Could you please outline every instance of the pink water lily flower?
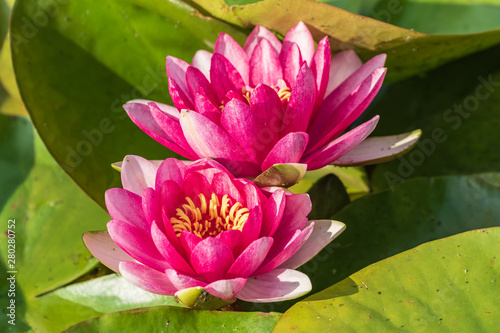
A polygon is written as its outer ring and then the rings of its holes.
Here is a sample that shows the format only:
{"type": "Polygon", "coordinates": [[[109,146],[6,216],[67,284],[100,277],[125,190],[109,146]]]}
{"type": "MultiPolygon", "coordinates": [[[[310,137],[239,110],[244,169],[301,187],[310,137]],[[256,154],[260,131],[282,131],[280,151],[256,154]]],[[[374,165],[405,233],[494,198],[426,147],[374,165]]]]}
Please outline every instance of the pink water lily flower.
{"type": "MultiPolygon", "coordinates": [[[[203,50],[196,52],[191,65],[182,60],[168,56],[166,63],[170,94],[175,107],[147,100],[134,100],[123,105],[132,120],[150,136],[170,149],[191,160],[206,157],[215,158],[236,176],[255,177],[275,164],[282,163],[296,163],[307,164],[307,170],[313,170],[332,164],[344,165],[367,164],[374,159],[366,150],[356,153],[356,147],[373,131],[378,121],[378,115],[344,134],[344,132],[364,111],[381,87],[386,71],[384,67],[386,56],[382,53],[363,64],[353,51],[340,52],[332,57],[328,37],[322,38],[316,50],[312,36],[304,23],[300,22],[290,29],[281,43],[275,35],[262,26],[255,27],[242,48],[229,34],[221,33],[217,40],[213,54],[203,50]]],[[[385,151],[376,146],[377,157],[395,154],[390,149],[385,151]]]]}
{"type": "Polygon", "coordinates": [[[94,256],[135,285],[156,294],[171,295],[188,288],[202,287],[212,295],[232,303],[236,298],[253,302],[271,302],[295,298],[311,290],[310,278],[295,269],[309,260],[341,232],[346,227],[341,222],[326,220],[308,221],[307,216],[312,207],[308,194],[295,194],[280,188],[259,188],[249,180],[235,177],[216,161],[207,159],[184,163],[172,158],[164,161],[159,167],[139,156],[126,156],[122,165],[122,178],[123,188],[114,188],[107,191],[105,195],[107,209],[112,219],[107,226],[108,232],[89,232],[84,235],[84,241],[94,256]]]}

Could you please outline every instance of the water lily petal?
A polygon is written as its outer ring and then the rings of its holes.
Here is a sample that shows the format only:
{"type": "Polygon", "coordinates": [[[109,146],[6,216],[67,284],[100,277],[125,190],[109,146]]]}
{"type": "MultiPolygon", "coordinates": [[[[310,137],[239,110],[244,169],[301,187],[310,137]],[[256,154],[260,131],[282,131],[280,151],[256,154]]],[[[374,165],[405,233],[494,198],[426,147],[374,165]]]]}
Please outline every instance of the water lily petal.
{"type": "Polygon", "coordinates": [[[212,237],[208,237],[196,245],[191,254],[190,261],[197,274],[207,281],[212,282],[218,280],[223,279],[227,271],[234,261],[234,258],[231,250],[224,242],[212,237]]]}
{"type": "Polygon", "coordinates": [[[221,117],[221,127],[242,147],[253,162],[258,163],[263,160],[270,150],[272,146],[265,144],[261,134],[263,131],[263,123],[261,118],[252,109],[249,105],[237,99],[234,99],[227,103],[223,110],[221,117]]]}
{"type": "Polygon", "coordinates": [[[324,37],[318,44],[318,48],[315,54],[311,64],[311,70],[315,79],[316,85],[316,97],[314,109],[317,109],[322,102],[324,98],[328,85],[330,73],[330,69],[331,55],[330,46],[328,37],[324,37]]]}
{"type": "Polygon", "coordinates": [[[341,222],[330,220],[314,220],[314,227],[312,233],[305,243],[301,247],[293,256],[279,266],[279,268],[287,268],[294,269],[302,265],[311,259],[342,232],[345,230],[345,224],[341,222]]]}
{"type": "Polygon", "coordinates": [[[183,230],[179,238],[180,242],[184,249],[185,253],[191,253],[194,249],[198,243],[202,241],[202,239],[191,232],[184,230],[183,230]]]}
{"type": "Polygon", "coordinates": [[[163,295],[173,295],[177,290],[170,281],[166,274],[163,273],[138,263],[124,261],[119,264],[120,273],[126,280],[138,287],[152,293],[163,295]]]}
{"type": "MultiPolygon", "coordinates": [[[[165,259],[169,264],[169,266],[162,269],[172,268],[183,273],[191,275],[195,274],[194,270],[171,243],[168,239],[166,235],[158,228],[157,223],[152,223],[151,232],[152,238],[152,242],[150,241],[149,246],[155,246],[157,250],[165,259]]],[[[138,245],[139,249],[143,247],[138,245]]]]}
{"type": "Polygon", "coordinates": [[[282,219],[287,222],[279,228],[278,233],[287,233],[297,229],[302,230],[305,226],[307,224],[307,220],[306,216],[311,212],[312,208],[312,204],[309,196],[307,193],[291,194],[288,190],[288,195],[286,195],[286,203],[282,219]]]}
{"type": "Polygon", "coordinates": [[[146,219],[142,209],[142,197],[124,189],[117,188],[113,188],[105,191],[105,199],[106,207],[112,219],[126,222],[140,230],[146,234],[148,234],[150,229],[150,224],[146,219]]]}
{"type": "Polygon", "coordinates": [[[198,50],[193,57],[192,62],[191,61],[192,66],[197,68],[204,74],[207,79],[210,79],[210,70],[212,53],[205,50],[198,50]]]}
{"type": "Polygon", "coordinates": [[[230,91],[241,92],[243,87],[245,86],[243,79],[237,69],[232,65],[230,61],[226,59],[222,54],[214,53],[211,60],[210,80],[213,84],[214,89],[217,97],[219,101],[224,101],[227,92],[230,91]]]}
{"type": "Polygon", "coordinates": [[[246,278],[253,274],[262,263],[265,259],[273,243],[273,237],[262,237],[252,242],[236,259],[232,265],[227,272],[226,278],[231,278],[242,277],[246,278]]]}
{"type": "Polygon", "coordinates": [[[199,113],[207,118],[217,125],[221,125],[220,124],[221,111],[217,107],[206,95],[199,93],[195,94],[195,110],[199,113]]]}
{"type": "MultiPolygon", "coordinates": [[[[177,89],[179,89],[182,93],[188,97],[190,96],[188,86],[186,80],[186,71],[190,65],[186,61],[170,56],[166,56],[166,68],[167,74],[169,81],[175,81],[177,89]]],[[[192,100],[189,101],[192,103],[192,100]]]]}
{"type": "Polygon", "coordinates": [[[255,86],[261,83],[271,86],[276,85],[277,81],[283,78],[283,72],[281,63],[280,63],[278,55],[268,40],[262,38],[255,48],[250,59],[250,82],[251,86],[255,86]]]}
{"type": "Polygon", "coordinates": [[[107,231],[91,231],[83,233],[83,240],[85,245],[95,258],[96,258],[103,264],[117,273],[119,272],[119,261],[133,261],[135,260],[124,251],[112,240],[107,231]]]}
{"type": "Polygon", "coordinates": [[[258,275],[266,273],[274,269],[293,256],[301,247],[305,243],[312,233],[315,222],[311,222],[311,224],[302,230],[297,230],[287,235],[280,237],[275,236],[273,245],[270,250],[265,260],[255,274],[258,275]]]}
{"type": "Polygon", "coordinates": [[[177,109],[181,110],[182,109],[194,109],[194,105],[190,94],[188,89],[187,93],[183,91],[178,83],[174,79],[170,78],[168,82],[168,87],[169,93],[173,103],[177,109]]]}
{"type": "Polygon", "coordinates": [[[243,233],[239,230],[233,230],[232,229],[224,231],[215,237],[223,242],[230,248],[233,253],[233,256],[236,258],[239,254],[236,250],[239,244],[240,244],[240,240],[243,233]]]}
{"type": "MultiPolygon", "coordinates": [[[[186,157],[191,158],[192,152],[191,148],[188,145],[186,151],[185,147],[181,148],[177,142],[178,138],[171,136],[160,127],[153,116],[149,104],[154,102],[143,100],[134,100],[129,102],[128,102],[123,106],[130,118],[138,127],[155,140],[173,151],[186,157]]],[[[160,103],[155,103],[161,111],[165,111],[165,107],[173,109],[177,114],[177,119],[179,113],[177,109],[160,103]]]]}
{"type": "Polygon", "coordinates": [[[362,61],[360,59],[353,50],[348,50],[337,53],[331,59],[331,63],[328,84],[325,94],[327,96],[359,68],[363,65],[362,61]]]}
{"type": "Polygon", "coordinates": [[[246,278],[234,278],[232,279],[220,280],[212,282],[203,288],[210,294],[225,300],[234,300],[234,296],[242,289],[247,280],[246,278]]]}
{"type": "Polygon", "coordinates": [[[311,124],[309,129],[310,137],[309,143],[307,148],[305,154],[314,151],[339,135],[359,117],[370,103],[378,92],[382,84],[386,71],[383,67],[374,70],[360,85],[356,90],[351,93],[337,109],[331,110],[328,114],[324,114],[325,118],[321,119],[317,117],[311,124]]]}
{"type": "MultiPolygon", "coordinates": [[[[157,197],[156,203],[165,210],[165,214],[168,218],[175,217],[176,213],[176,209],[185,201],[185,195],[181,188],[175,181],[171,180],[164,180],[155,196],[157,197]]],[[[156,215],[154,220],[159,221],[158,217],[156,215]]],[[[164,223],[169,223],[167,219],[164,223]]]]}
{"type": "Polygon", "coordinates": [[[147,160],[139,156],[131,155],[126,155],[123,161],[121,171],[121,177],[123,188],[140,196],[146,188],[155,186],[155,178],[157,167],[147,160]]]}
{"type": "Polygon", "coordinates": [[[172,269],[167,269],[165,272],[172,284],[179,290],[195,287],[205,287],[207,283],[194,278],[184,274],[178,272],[172,269]]]}
{"type": "Polygon", "coordinates": [[[250,210],[248,218],[243,227],[241,231],[240,243],[238,245],[236,249],[237,256],[238,255],[243,252],[245,248],[246,248],[254,241],[259,238],[261,228],[262,224],[262,211],[260,206],[256,206],[250,210]]]}
{"type": "Polygon", "coordinates": [[[360,125],[314,152],[302,158],[301,163],[308,163],[308,170],[314,170],[322,167],[336,160],[353,149],[365,139],[374,129],[379,119],[379,116],[375,116],[370,120],[360,125]]]}
{"type": "Polygon", "coordinates": [[[262,39],[266,39],[272,46],[276,53],[276,54],[280,54],[281,50],[281,43],[277,37],[271,32],[263,26],[256,26],[252,32],[248,37],[245,43],[244,48],[249,57],[251,56],[254,50],[257,45],[262,39]]]}
{"type": "Polygon", "coordinates": [[[263,222],[260,235],[263,236],[273,236],[283,218],[283,213],[285,209],[286,201],[285,192],[282,190],[278,190],[273,192],[263,206],[263,222]]]}
{"type": "Polygon", "coordinates": [[[246,160],[248,157],[241,147],[221,128],[205,117],[195,112],[184,110],[181,114],[180,123],[187,140],[193,149],[199,156],[203,156],[217,158],[225,158],[237,160],[246,160]]]}
{"type": "Polygon", "coordinates": [[[275,164],[282,163],[298,163],[301,159],[304,151],[307,145],[308,139],[308,134],[304,132],[292,132],[281,138],[277,143],[271,150],[263,162],[261,168],[263,172],[275,164]]]}
{"type": "MultiPolygon", "coordinates": [[[[147,188],[142,195],[142,210],[147,221],[153,221],[161,219],[161,205],[159,199],[160,199],[156,191],[152,188],[147,188]]],[[[150,227],[149,222],[147,227],[150,227]]]]}
{"type": "Polygon", "coordinates": [[[220,196],[227,195],[233,200],[233,203],[237,202],[244,203],[244,196],[240,193],[238,189],[233,183],[227,174],[227,173],[220,172],[215,174],[212,181],[212,187],[215,193],[220,196]]]}
{"type": "Polygon", "coordinates": [[[167,180],[171,180],[178,184],[178,185],[182,185],[183,182],[185,165],[180,161],[174,158],[167,158],[162,162],[158,168],[156,175],[156,188],[159,189],[163,183],[163,182],[167,180]]]}
{"type": "Polygon", "coordinates": [[[229,35],[225,33],[220,33],[214,48],[214,52],[222,55],[233,64],[240,74],[245,84],[248,85],[249,83],[249,57],[243,48],[229,35]]]}
{"type": "Polygon", "coordinates": [[[108,232],[113,241],[119,246],[128,254],[133,258],[142,263],[154,269],[162,271],[170,267],[169,263],[163,258],[154,245],[149,236],[138,229],[124,222],[116,220],[111,220],[107,225],[108,232]]]}
{"type": "Polygon", "coordinates": [[[282,47],[280,58],[282,62],[285,60],[285,56],[292,44],[292,43],[296,43],[299,47],[303,58],[310,66],[315,50],[314,41],[307,27],[303,22],[299,22],[299,23],[290,29],[285,36],[282,47]]]}
{"type": "Polygon", "coordinates": [[[288,49],[287,54],[283,56],[285,60],[282,64],[284,75],[284,79],[288,86],[291,87],[295,81],[300,69],[303,62],[302,56],[299,47],[296,43],[292,43],[288,49]]]}
{"type": "Polygon", "coordinates": [[[346,166],[356,166],[387,162],[398,157],[412,149],[417,142],[421,134],[421,130],[417,130],[410,132],[392,136],[374,137],[367,138],[353,149],[336,160],[331,164],[346,166]]]}
{"type": "Polygon", "coordinates": [[[249,102],[257,120],[260,121],[260,130],[257,134],[261,145],[272,147],[278,142],[283,116],[285,110],[281,101],[274,89],[264,84],[258,84],[253,90],[250,96],[249,102]]]}
{"type": "Polygon", "coordinates": [[[236,296],[238,298],[245,301],[258,303],[282,301],[299,297],[309,292],[312,288],[312,287],[309,277],[303,273],[289,269],[276,269],[272,271],[258,276],[249,278],[244,286],[236,296]]]}
{"type": "MultiPolygon", "coordinates": [[[[301,68],[292,87],[290,99],[284,115],[280,134],[282,137],[291,132],[306,132],[312,113],[314,105],[316,90],[314,77],[309,67],[304,62],[301,68]]],[[[294,161],[282,161],[285,162],[296,162],[294,161]]]]}
{"type": "MultiPolygon", "coordinates": [[[[188,66],[186,73],[186,79],[190,94],[194,96],[199,93],[202,93],[210,99],[211,101],[216,102],[216,96],[211,84],[202,72],[198,69],[192,66],[188,66]]],[[[182,109],[187,107],[182,107],[182,109]]]]}

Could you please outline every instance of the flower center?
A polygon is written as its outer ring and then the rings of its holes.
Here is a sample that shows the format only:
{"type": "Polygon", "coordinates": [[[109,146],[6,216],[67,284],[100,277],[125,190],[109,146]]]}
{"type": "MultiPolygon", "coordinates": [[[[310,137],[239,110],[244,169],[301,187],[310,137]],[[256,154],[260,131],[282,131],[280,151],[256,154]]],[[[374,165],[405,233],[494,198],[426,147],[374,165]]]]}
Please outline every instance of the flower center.
{"type": "Polygon", "coordinates": [[[231,200],[227,195],[223,195],[221,204],[218,197],[215,193],[212,193],[208,204],[206,198],[203,194],[197,195],[201,204],[197,207],[190,197],[186,197],[186,203],[176,210],[176,216],[169,219],[178,238],[183,230],[188,231],[203,239],[210,236],[214,237],[226,230],[239,230],[241,231],[249,215],[249,209],[245,207],[239,202],[232,204],[231,200]]]}
{"type": "Polygon", "coordinates": [[[290,98],[291,92],[291,88],[287,87],[284,87],[279,90],[277,94],[278,94],[278,97],[282,100],[280,101],[285,101],[285,99],[288,103],[290,98]]]}

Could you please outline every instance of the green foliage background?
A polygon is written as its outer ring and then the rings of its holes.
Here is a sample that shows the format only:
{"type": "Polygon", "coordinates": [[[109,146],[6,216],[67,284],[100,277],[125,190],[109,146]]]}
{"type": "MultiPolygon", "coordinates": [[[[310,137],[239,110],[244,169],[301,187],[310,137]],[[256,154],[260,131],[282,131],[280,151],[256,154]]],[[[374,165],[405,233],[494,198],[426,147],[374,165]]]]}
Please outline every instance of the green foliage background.
{"type": "Polygon", "coordinates": [[[116,331],[137,331],[186,330],[264,332],[327,330],[380,332],[397,331],[470,331],[494,332],[500,324],[499,250],[500,244],[500,67],[500,1],[402,0],[265,0],[261,1],[155,0],[99,1],[21,0],[0,2],[0,252],[1,332],[116,331]],[[264,25],[281,36],[300,19],[306,23],[317,41],[328,34],[334,52],[352,48],[365,60],[378,53],[387,53],[388,76],[383,88],[363,117],[382,116],[374,135],[390,135],[422,128],[423,136],[413,151],[391,162],[368,168],[328,168],[311,173],[293,190],[310,192],[314,208],[310,218],[334,218],[347,224],[347,230],[310,262],[300,267],[313,281],[313,293],[303,299],[267,304],[238,303],[239,312],[192,311],[181,307],[171,297],[156,296],[135,288],[99,265],[81,243],[82,232],[103,229],[110,216],[102,209],[105,189],[120,186],[119,174],[109,166],[129,153],[156,160],[175,155],[143,134],[126,116],[120,105],[132,98],[146,98],[169,103],[164,57],[169,54],[189,61],[198,49],[212,50],[218,34],[226,31],[242,44],[254,25],[264,25]],[[9,264],[7,254],[9,220],[16,220],[16,326],[7,323],[9,264]]]}

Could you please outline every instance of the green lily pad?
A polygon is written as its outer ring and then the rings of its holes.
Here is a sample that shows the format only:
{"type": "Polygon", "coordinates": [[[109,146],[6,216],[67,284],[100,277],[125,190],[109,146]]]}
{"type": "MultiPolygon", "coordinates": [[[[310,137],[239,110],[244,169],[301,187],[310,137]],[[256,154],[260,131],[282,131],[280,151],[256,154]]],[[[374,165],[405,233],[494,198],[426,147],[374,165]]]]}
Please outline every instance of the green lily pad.
{"type": "Polygon", "coordinates": [[[500,251],[500,227],[472,231],[427,243],[367,267],[325,290],[311,296],[295,305],[285,313],[273,332],[324,332],[328,331],[379,332],[421,331],[430,332],[496,332],[500,324],[500,267],[498,258],[500,251]]]}
{"type": "Polygon", "coordinates": [[[66,2],[58,6],[56,11],[45,1],[17,1],[13,9],[11,24],[11,43],[14,67],[21,95],[36,128],[50,152],[67,173],[99,204],[104,205],[103,194],[106,189],[120,186],[120,174],[111,169],[110,164],[122,160],[126,154],[135,154],[151,159],[163,159],[177,155],[155,142],[130,121],[121,105],[130,99],[145,98],[168,103],[168,89],[165,68],[165,56],[170,55],[189,60],[199,48],[211,50],[219,32],[227,32],[242,42],[244,35],[224,23],[201,17],[191,7],[176,1],[110,1],[102,2],[88,1],[66,2]],[[48,21],[41,21],[46,13],[51,13],[48,21]]]}
{"type": "Polygon", "coordinates": [[[173,296],[165,296],[153,294],[145,291],[134,286],[116,274],[112,274],[77,284],[73,284],[29,301],[27,314],[28,322],[34,330],[49,332],[59,332],[82,321],[94,318],[110,312],[123,311],[137,308],[160,305],[181,306],[175,301],[173,296]]]}
{"type": "Polygon", "coordinates": [[[261,1],[253,4],[237,6],[229,6],[222,0],[215,1],[209,0],[193,0],[214,16],[245,28],[255,25],[263,25],[283,35],[295,24],[300,20],[306,23],[317,41],[326,35],[330,36],[332,51],[348,49],[355,49],[365,60],[377,54],[388,53],[387,64],[388,69],[387,80],[397,80],[411,76],[436,67],[453,60],[500,43],[500,30],[489,31],[475,34],[453,35],[428,35],[412,30],[405,29],[369,18],[357,15],[321,2],[305,0],[273,0],[261,1]]]}
{"type": "MultiPolygon", "coordinates": [[[[92,269],[97,263],[83,245],[81,234],[89,228],[103,229],[109,217],[104,211],[81,191],[78,187],[60,168],[47,151],[39,137],[33,133],[33,128],[28,119],[20,117],[11,117],[0,114],[0,185],[2,189],[0,197],[0,218],[3,222],[0,228],[0,245],[2,249],[0,261],[3,268],[0,276],[3,281],[12,274],[16,277],[16,313],[19,325],[13,327],[2,320],[0,327],[1,331],[20,329],[26,319],[26,304],[34,300],[36,296],[67,284],[92,269]],[[15,259],[8,258],[7,244],[15,244],[15,259]],[[9,242],[15,235],[15,243],[9,242]]],[[[2,306],[8,302],[7,293],[3,293],[0,300],[2,306]]]]}
{"type": "Polygon", "coordinates": [[[236,331],[261,333],[259,332],[270,332],[276,324],[280,318],[282,314],[272,313],[250,313],[227,311],[208,311],[192,310],[184,308],[163,306],[144,308],[108,314],[91,320],[85,321],[70,328],[63,332],[160,332],[164,331],[181,332],[231,332],[236,331]]]}

